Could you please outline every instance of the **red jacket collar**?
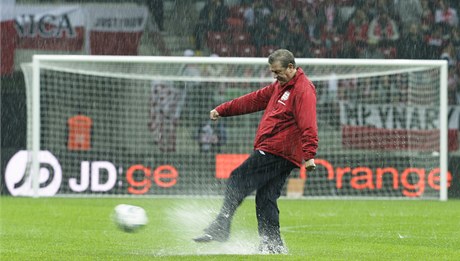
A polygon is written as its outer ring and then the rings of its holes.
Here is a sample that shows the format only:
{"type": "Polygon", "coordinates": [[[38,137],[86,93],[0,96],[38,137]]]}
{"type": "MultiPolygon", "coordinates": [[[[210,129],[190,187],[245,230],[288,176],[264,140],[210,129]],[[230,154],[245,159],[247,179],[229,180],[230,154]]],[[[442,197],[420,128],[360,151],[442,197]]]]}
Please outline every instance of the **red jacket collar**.
{"type": "Polygon", "coordinates": [[[296,73],[294,77],[283,86],[279,85],[284,88],[285,87],[294,85],[300,77],[304,75],[304,73],[301,67],[297,67],[296,69],[296,73]]]}

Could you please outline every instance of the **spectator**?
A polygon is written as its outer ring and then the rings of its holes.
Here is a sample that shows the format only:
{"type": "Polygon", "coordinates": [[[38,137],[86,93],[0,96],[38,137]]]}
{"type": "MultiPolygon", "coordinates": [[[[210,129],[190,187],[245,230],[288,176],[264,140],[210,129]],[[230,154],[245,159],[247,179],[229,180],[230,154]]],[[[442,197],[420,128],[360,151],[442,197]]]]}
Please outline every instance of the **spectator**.
{"type": "Polygon", "coordinates": [[[322,33],[322,44],[324,46],[325,56],[328,58],[336,58],[342,56],[343,46],[342,36],[337,32],[337,28],[335,26],[322,33]]]}
{"type": "Polygon", "coordinates": [[[316,20],[316,13],[314,9],[309,7],[310,6],[305,6],[302,10],[301,22],[307,35],[310,42],[314,44],[320,44],[321,33],[321,29],[319,23],[317,18],[316,20]]]}
{"type": "Polygon", "coordinates": [[[435,23],[448,24],[446,25],[453,26],[457,26],[458,24],[458,15],[456,10],[450,6],[450,2],[445,0],[439,0],[438,5],[435,11],[435,23]]]}
{"type": "Polygon", "coordinates": [[[229,17],[229,8],[225,5],[223,0],[208,0],[207,2],[199,14],[199,20],[194,29],[195,45],[196,50],[198,51],[202,49],[202,38],[206,36],[207,32],[211,31],[215,31],[222,32],[226,30],[227,26],[227,20],[229,17]]]}
{"type": "Polygon", "coordinates": [[[424,36],[430,34],[434,24],[434,13],[430,5],[430,4],[429,0],[421,0],[422,11],[421,20],[421,31],[424,36]]]}
{"type": "MultiPolygon", "coordinates": [[[[224,75],[224,72],[225,66],[220,64],[206,64],[203,69],[203,76],[208,77],[218,77],[224,75]]],[[[210,55],[210,57],[219,57],[219,55],[213,53],[213,54],[210,55]]],[[[219,102],[218,104],[220,104],[219,102]]]]}
{"type": "Polygon", "coordinates": [[[457,63],[457,56],[455,48],[452,41],[450,40],[449,39],[443,47],[441,51],[440,59],[444,59],[448,61],[448,65],[452,67],[456,65],[457,63]]]}
{"type": "MultiPolygon", "coordinates": [[[[268,32],[267,24],[268,24],[272,13],[270,5],[265,2],[267,1],[261,0],[255,0],[252,5],[250,9],[252,12],[252,17],[247,17],[247,23],[253,23],[249,27],[249,31],[252,35],[253,39],[253,44],[258,48],[262,46],[262,45],[266,45],[265,38],[268,32]]],[[[251,12],[248,13],[251,14],[251,12]]]]}
{"type": "Polygon", "coordinates": [[[365,13],[362,9],[356,9],[356,10],[349,21],[346,27],[345,40],[352,43],[353,44],[359,43],[363,43],[367,42],[368,38],[368,34],[369,22],[365,13]]]}
{"type": "Polygon", "coordinates": [[[310,42],[308,37],[308,33],[306,32],[302,22],[303,16],[301,10],[297,10],[294,14],[290,20],[290,24],[287,36],[287,40],[286,47],[292,51],[295,57],[309,57],[310,55],[309,51],[310,47],[310,42]]]}
{"type": "Polygon", "coordinates": [[[407,29],[413,25],[411,24],[419,24],[421,20],[423,10],[422,7],[420,0],[398,0],[395,6],[399,16],[403,31],[404,30],[409,30],[407,29]]]}
{"type": "MultiPolygon", "coordinates": [[[[456,105],[459,105],[460,103],[460,80],[458,79],[458,75],[459,75],[457,71],[455,74],[457,78],[455,82],[456,82],[456,86],[454,87],[456,88],[455,93],[455,101],[454,101],[456,105]]],[[[448,68],[452,70],[455,68],[448,68]]],[[[448,95],[450,95],[449,93],[448,95]]]]}
{"type": "Polygon", "coordinates": [[[367,45],[368,35],[369,22],[366,14],[362,8],[356,9],[351,18],[346,25],[344,51],[344,56],[352,58],[358,56],[358,53],[361,53],[366,46],[367,45]]]}
{"type": "Polygon", "coordinates": [[[257,26],[257,24],[262,25],[263,25],[263,23],[267,21],[272,12],[271,8],[266,1],[262,0],[253,0],[255,1],[251,4],[246,6],[244,9],[243,17],[245,21],[245,25],[251,27],[257,26]]]}
{"type": "Polygon", "coordinates": [[[241,10],[244,21],[245,26],[252,28],[254,25],[255,18],[254,9],[253,3],[249,1],[241,1],[239,10],[241,10]]]}
{"type": "Polygon", "coordinates": [[[257,19],[262,19],[264,20],[269,18],[267,17],[271,15],[273,11],[273,7],[270,0],[254,0],[254,6],[255,18],[257,22],[257,19]]]}
{"type": "Polygon", "coordinates": [[[399,92],[398,87],[395,82],[395,76],[393,75],[385,75],[378,78],[377,86],[378,92],[374,92],[375,95],[380,96],[374,99],[379,100],[383,102],[383,104],[398,104],[400,101],[399,92]]]}
{"type": "Polygon", "coordinates": [[[445,43],[444,41],[443,34],[443,30],[442,25],[436,24],[433,29],[432,33],[426,36],[426,41],[429,48],[427,55],[428,60],[429,59],[435,59],[439,58],[441,50],[441,49],[445,43]]]}
{"type": "Polygon", "coordinates": [[[152,8],[153,3],[147,0],[145,0],[142,4],[146,6],[148,8],[149,12],[149,17],[147,21],[146,26],[147,35],[156,47],[162,56],[163,55],[170,55],[170,51],[169,48],[167,48],[163,38],[161,34],[160,30],[162,30],[159,26],[157,22],[157,19],[154,14],[152,8]]]}
{"type": "Polygon", "coordinates": [[[183,94],[179,89],[175,88],[171,82],[157,81],[153,81],[152,86],[150,100],[150,118],[149,127],[153,135],[154,142],[161,152],[174,152],[176,149],[176,133],[178,121],[180,117],[183,105],[183,94]]]}
{"type": "MultiPolygon", "coordinates": [[[[380,14],[380,10],[386,10],[390,18],[397,22],[398,24],[400,23],[400,19],[395,5],[395,0],[377,0],[375,4],[375,10],[377,11],[376,15],[378,15],[380,14]]],[[[403,0],[406,1],[408,0],[403,0]]]]}
{"type": "Polygon", "coordinates": [[[211,152],[214,153],[221,153],[221,146],[226,143],[226,132],[224,124],[222,121],[216,121],[207,120],[202,123],[197,132],[197,136],[196,138],[199,144],[200,148],[200,152],[205,153],[211,152]]]}
{"type": "Polygon", "coordinates": [[[277,22],[276,18],[273,17],[269,20],[266,34],[262,37],[260,44],[272,46],[280,46],[284,39],[282,38],[281,29],[278,23],[277,22]]]}
{"type": "Polygon", "coordinates": [[[359,9],[363,9],[365,13],[368,17],[368,20],[371,21],[376,17],[378,16],[378,11],[376,7],[377,6],[374,1],[364,0],[358,2],[357,7],[359,9]]]}
{"type": "MultiPolygon", "coordinates": [[[[193,117],[193,115],[198,115],[204,111],[200,111],[201,107],[193,106],[201,101],[198,100],[196,95],[191,95],[189,94],[198,88],[204,88],[208,83],[201,83],[197,81],[183,79],[185,80],[176,84],[177,89],[181,89],[181,104],[185,104],[186,111],[184,112],[187,117],[193,117]]],[[[185,63],[180,66],[179,70],[178,75],[189,78],[197,78],[201,77],[202,73],[202,69],[199,64],[193,63],[185,63]]],[[[186,49],[183,54],[184,57],[192,57],[196,55],[194,51],[190,49],[186,49]]],[[[199,123],[194,121],[187,121],[188,124],[193,125],[192,129],[193,128],[197,128],[199,123]]]]}
{"type": "Polygon", "coordinates": [[[347,43],[349,42],[345,42],[343,46],[342,52],[340,58],[355,58],[359,57],[360,53],[364,52],[364,51],[366,47],[365,45],[360,45],[362,46],[356,45],[357,46],[347,43]]]}
{"type": "Polygon", "coordinates": [[[388,12],[385,10],[381,9],[378,16],[376,17],[370,22],[368,32],[368,37],[369,41],[375,42],[379,44],[385,44],[389,43],[391,44],[395,42],[395,41],[399,39],[399,31],[397,23],[389,17],[388,12]]]}
{"type": "Polygon", "coordinates": [[[450,38],[454,47],[456,51],[457,57],[459,57],[460,53],[460,29],[457,27],[453,27],[451,33],[450,38]]]}
{"type": "Polygon", "coordinates": [[[370,40],[369,39],[367,48],[364,49],[362,53],[359,54],[359,58],[368,59],[383,59],[385,58],[384,54],[380,48],[378,46],[378,42],[375,40],[370,40]]]}
{"type": "Polygon", "coordinates": [[[455,105],[459,104],[458,97],[459,96],[457,92],[458,87],[460,82],[459,83],[459,78],[457,73],[456,72],[456,68],[453,66],[449,66],[448,75],[448,104],[451,105],[455,105]]]}
{"type": "Polygon", "coordinates": [[[291,17],[293,13],[291,10],[291,5],[289,0],[286,4],[281,6],[273,12],[274,21],[279,29],[279,33],[278,37],[282,41],[277,44],[280,46],[285,46],[284,40],[288,37],[288,32],[291,20],[291,17]]]}
{"type": "Polygon", "coordinates": [[[163,0],[144,0],[146,5],[148,8],[151,15],[153,15],[153,17],[160,31],[164,31],[164,17],[163,0]]]}
{"type": "Polygon", "coordinates": [[[399,42],[398,47],[398,58],[405,59],[426,59],[428,56],[428,51],[429,47],[424,40],[417,23],[412,23],[408,29],[408,33],[403,34],[403,35],[399,42]]]}
{"type": "Polygon", "coordinates": [[[339,15],[339,11],[334,2],[334,0],[322,0],[318,6],[317,12],[317,16],[318,22],[321,26],[321,31],[326,32],[338,27],[340,22],[339,15]]]}
{"type": "MultiPolygon", "coordinates": [[[[193,77],[199,77],[201,76],[201,72],[199,67],[195,64],[183,64],[180,69],[179,75],[193,77]]],[[[191,57],[195,56],[195,52],[194,51],[190,49],[186,49],[183,54],[184,57],[191,57]]],[[[190,83],[194,86],[196,86],[200,85],[196,82],[190,83]]]]}

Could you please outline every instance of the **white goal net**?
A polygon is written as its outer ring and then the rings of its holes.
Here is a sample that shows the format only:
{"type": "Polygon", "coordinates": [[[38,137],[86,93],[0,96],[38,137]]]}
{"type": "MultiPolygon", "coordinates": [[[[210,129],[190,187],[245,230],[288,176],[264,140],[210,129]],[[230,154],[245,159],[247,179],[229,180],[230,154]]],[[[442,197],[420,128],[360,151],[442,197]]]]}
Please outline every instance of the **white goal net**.
{"type": "MultiPolygon", "coordinates": [[[[266,58],[169,57],[61,56],[34,56],[33,66],[22,66],[26,76],[28,99],[28,151],[21,152],[29,164],[22,169],[27,173],[22,182],[30,185],[28,191],[17,192],[32,195],[221,195],[229,173],[244,160],[251,151],[261,112],[240,116],[223,118],[215,122],[209,121],[209,111],[221,103],[258,89],[273,81],[266,58]]],[[[457,132],[448,130],[447,117],[447,64],[443,61],[295,59],[317,87],[317,113],[320,143],[316,160],[317,171],[308,173],[303,169],[293,171],[291,178],[300,178],[300,195],[307,197],[428,198],[446,199],[449,176],[447,169],[447,152],[458,149],[457,132]]],[[[283,190],[283,195],[289,194],[287,186],[283,190]]]]}

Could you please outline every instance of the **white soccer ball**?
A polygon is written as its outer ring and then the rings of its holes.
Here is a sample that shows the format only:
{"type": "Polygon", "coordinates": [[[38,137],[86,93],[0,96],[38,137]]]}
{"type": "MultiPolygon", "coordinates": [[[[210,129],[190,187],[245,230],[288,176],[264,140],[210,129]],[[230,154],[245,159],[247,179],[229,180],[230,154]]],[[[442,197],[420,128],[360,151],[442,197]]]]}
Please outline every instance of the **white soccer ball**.
{"type": "Polygon", "coordinates": [[[118,227],[124,231],[129,232],[134,232],[148,223],[148,218],[146,213],[144,209],[138,206],[129,205],[125,204],[120,204],[115,207],[113,215],[113,219],[115,223],[118,227]]]}

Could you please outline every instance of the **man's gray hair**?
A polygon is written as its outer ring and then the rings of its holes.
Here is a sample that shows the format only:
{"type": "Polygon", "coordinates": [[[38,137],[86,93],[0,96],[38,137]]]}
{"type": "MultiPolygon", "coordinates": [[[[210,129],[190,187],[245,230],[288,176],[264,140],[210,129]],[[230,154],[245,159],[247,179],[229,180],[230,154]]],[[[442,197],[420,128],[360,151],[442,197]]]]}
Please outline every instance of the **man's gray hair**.
{"type": "Polygon", "coordinates": [[[283,49],[279,49],[272,52],[268,58],[268,60],[269,64],[273,64],[276,61],[278,61],[282,64],[280,65],[284,68],[287,68],[290,62],[295,68],[296,66],[295,59],[293,54],[289,50],[283,49]]]}

